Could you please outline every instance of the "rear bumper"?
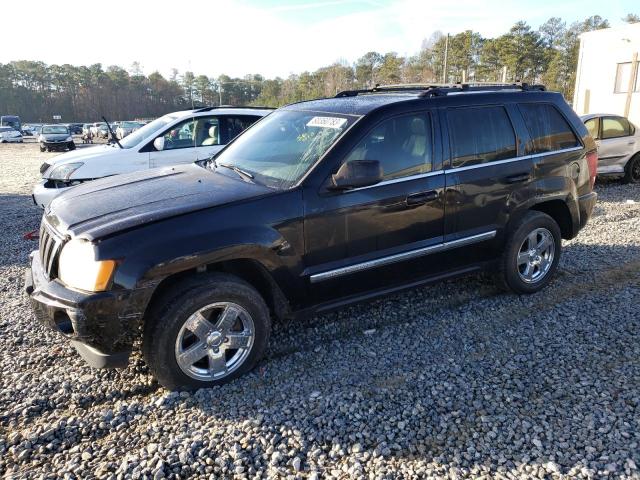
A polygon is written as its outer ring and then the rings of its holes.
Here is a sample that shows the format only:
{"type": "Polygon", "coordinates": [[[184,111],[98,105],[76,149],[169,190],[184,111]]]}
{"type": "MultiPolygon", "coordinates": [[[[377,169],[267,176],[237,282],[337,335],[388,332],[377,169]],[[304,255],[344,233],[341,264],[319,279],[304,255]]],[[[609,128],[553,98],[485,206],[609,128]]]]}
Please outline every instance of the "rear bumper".
{"type": "Polygon", "coordinates": [[[31,256],[31,268],[26,271],[24,289],[29,298],[37,321],[67,338],[89,365],[98,368],[126,367],[134,340],[139,336],[139,327],[142,316],[141,299],[147,298],[145,290],[87,293],[69,289],[57,280],[48,280],[43,271],[38,253],[34,252],[31,256]]]}
{"type": "Polygon", "coordinates": [[[580,215],[580,229],[584,227],[588,221],[591,216],[597,200],[597,192],[590,192],[590,193],[583,195],[578,198],[578,204],[580,215]]]}

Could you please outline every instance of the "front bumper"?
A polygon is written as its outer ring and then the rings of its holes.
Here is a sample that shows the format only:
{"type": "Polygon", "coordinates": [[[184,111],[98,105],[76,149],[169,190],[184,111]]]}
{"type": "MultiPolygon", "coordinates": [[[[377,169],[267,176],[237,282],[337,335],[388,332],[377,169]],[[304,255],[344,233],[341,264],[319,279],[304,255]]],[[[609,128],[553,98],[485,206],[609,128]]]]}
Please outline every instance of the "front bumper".
{"type": "Polygon", "coordinates": [[[62,141],[59,142],[55,141],[42,141],[40,142],[41,146],[51,149],[65,149],[74,144],[74,142],[62,141]]]}
{"type": "Polygon", "coordinates": [[[45,208],[50,204],[53,199],[67,190],[73,187],[61,188],[57,188],[45,187],[49,180],[43,179],[35,186],[33,191],[32,198],[35,204],[43,208],[45,208]]]}
{"type": "Polygon", "coordinates": [[[139,334],[143,308],[148,298],[144,289],[127,291],[113,291],[94,293],[86,293],[69,289],[56,279],[50,281],[45,276],[37,251],[31,254],[31,268],[27,270],[25,278],[25,291],[29,297],[37,320],[42,324],[56,331],[66,337],[90,366],[97,368],[123,368],[127,366],[133,343],[139,334]]]}

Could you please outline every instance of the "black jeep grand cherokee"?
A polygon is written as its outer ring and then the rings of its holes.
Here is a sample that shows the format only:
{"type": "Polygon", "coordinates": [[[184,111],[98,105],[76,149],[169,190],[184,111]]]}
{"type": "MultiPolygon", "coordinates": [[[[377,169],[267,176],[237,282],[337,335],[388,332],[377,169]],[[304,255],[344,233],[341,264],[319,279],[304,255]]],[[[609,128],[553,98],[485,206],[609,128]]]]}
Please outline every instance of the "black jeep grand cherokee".
{"type": "Polygon", "coordinates": [[[559,95],[528,85],[492,86],[459,85],[447,87],[410,86],[343,92],[336,97],[288,105],[259,121],[209,162],[144,171],[103,179],[78,186],[57,198],[43,216],[39,251],[33,252],[25,286],[40,320],[65,335],[90,364],[97,367],[125,367],[134,342],[141,338],[143,355],[154,376],[167,388],[194,388],[227,382],[253,368],[264,353],[270,333],[270,318],[322,311],[390,292],[485,269],[493,270],[504,285],[517,293],[534,293],[550,283],[559,262],[562,238],[572,239],[586,223],[595,204],[596,147],[582,122],[559,95]]]}

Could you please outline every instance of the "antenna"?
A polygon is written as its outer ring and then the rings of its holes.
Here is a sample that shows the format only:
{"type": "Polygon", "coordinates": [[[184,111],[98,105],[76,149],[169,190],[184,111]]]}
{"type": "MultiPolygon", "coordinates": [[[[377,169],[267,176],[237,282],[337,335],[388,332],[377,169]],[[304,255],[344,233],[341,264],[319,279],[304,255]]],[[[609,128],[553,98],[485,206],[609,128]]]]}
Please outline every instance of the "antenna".
{"type": "MultiPolygon", "coordinates": [[[[189,85],[189,94],[191,101],[192,111],[192,115],[193,129],[191,133],[193,142],[194,152],[195,154],[195,148],[197,148],[197,144],[196,139],[197,135],[196,132],[195,109],[193,94],[193,81],[189,85]]],[[[191,67],[191,61],[189,58],[188,63],[188,70],[193,77],[193,73],[191,67]]]]}

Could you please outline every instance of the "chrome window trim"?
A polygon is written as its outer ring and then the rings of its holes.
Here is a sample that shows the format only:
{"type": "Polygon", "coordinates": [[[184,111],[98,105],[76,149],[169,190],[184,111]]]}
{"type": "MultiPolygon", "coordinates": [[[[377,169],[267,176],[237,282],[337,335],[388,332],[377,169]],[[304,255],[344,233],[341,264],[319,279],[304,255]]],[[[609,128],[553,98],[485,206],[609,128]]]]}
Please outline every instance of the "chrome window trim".
{"type": "Polygon", "coordinates": [[[376,184],[347,190],[343,193],[349,193],[359,191],[376,187],[409,181],[427,177],[439,175],[444,174],[444,170],[438,170],[419,174],[413,175],[406,177],[401,177],[393,179],[385,180],[376,184]]]}
{"type": "Polygon", "coordinates": [[[439,175],[446,173],[453,172],[462,171],[509,163],[563,153],[566,153],[583,149],[582,145],[558,150],[533,154],[501,160],[482,163],[468,166],[448,168],[435,171],[418,174],[406,177],[401,177],[394,179],[386,180],[376,184],[344,191],[344,193],[349,193],[377,187],[408,181],[439,175]]]}
{"type": "Polygon", "coordinates": [[[414,258],[448,250],[492,239],[496,236],[497,231],[493,230],[487,232],[442,243],[409,251],[383,257],[315,274],[310,276],[311,283],[316,283],[345,275],[354,273],[414,258]]]}
{"type": "Polygon", "coordinates": [[[507,159],[476,164],[472,165],[445,169],[445,172],[452,172],[469,170],[478,168],[509,163],[552,155],[580,150],[584,147],[580,146],[576,146],[558,150],[533,154],[507,159]]]}

